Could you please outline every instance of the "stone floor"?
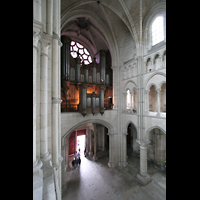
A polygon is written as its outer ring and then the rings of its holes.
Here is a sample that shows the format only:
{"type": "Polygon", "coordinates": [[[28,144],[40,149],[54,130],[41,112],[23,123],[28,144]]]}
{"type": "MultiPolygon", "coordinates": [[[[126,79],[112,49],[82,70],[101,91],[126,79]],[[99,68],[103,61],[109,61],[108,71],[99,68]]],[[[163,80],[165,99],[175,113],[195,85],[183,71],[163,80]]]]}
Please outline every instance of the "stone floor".
{"type": "Polygon", "coordinates": [[[166,173],[158,171],[151,162],[148,162],[148,173],[151,177],[152,181],[148,185],[144,186],[139,183],[136,178],[136,175],[139,171],[139,157],[133,155],[129,155],[128,162],[129,163],[127,167],[123,167],[109,168],[107,164],[109,159],[108,155],[101,156],[96,162],[84,157],[82,153],[81,158],[81,164],[80,168],[66,172],[65,176],[66,184],[67,189],[63,192],[62,199],[65,200],[71,199],[72,200],[132,200],[130,199],[139,200],[166,200],[166,173]]]}

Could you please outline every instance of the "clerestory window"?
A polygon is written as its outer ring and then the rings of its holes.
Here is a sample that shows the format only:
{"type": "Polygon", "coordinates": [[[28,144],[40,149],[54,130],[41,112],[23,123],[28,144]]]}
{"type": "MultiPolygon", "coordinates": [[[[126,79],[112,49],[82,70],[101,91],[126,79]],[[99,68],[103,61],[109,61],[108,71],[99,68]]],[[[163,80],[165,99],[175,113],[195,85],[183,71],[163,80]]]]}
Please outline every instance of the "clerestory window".
{"type": "Polygon", "coordinates": [[[79,56],[81,60],[82,63],[83,61],[85,65],[87,65],[91,63],[92,61],[89,51],[82,45],[80,43],[73,41],[71,41],[70,51],[71,55],[73,58],[77,58],[79,52],[79,56]]]}
{"type": "Polygon", "coordinates": [[[164,17],[160,16],[156,18],[152,24],[152,46],[153,46],[164,40],[164,27],[163,18],[164,17]]]}

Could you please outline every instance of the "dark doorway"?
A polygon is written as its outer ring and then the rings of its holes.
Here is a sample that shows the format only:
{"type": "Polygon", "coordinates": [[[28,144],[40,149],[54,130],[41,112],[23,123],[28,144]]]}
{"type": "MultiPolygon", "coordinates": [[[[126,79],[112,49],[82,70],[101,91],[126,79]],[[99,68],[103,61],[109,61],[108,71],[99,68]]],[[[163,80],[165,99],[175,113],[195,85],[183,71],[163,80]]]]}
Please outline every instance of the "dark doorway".
{"type": "Polygon", "coordinates": [[[131,123],[130,123],[127,128],[127,134],[128,132],[127,137],[127,155],[128,155],[133,152],[133,145],[132,147],[133,141],[132,127],[131,123]]]}

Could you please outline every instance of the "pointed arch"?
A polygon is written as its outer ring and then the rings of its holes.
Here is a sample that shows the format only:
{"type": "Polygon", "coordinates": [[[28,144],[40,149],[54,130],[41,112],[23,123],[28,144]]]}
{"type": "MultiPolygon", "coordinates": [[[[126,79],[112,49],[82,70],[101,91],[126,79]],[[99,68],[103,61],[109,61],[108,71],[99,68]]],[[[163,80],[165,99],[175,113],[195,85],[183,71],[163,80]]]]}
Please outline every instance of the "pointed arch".
{"type": "Polygon", "coordinates": [[[152,130],[156,128],[160,129],[166,136],[166,130],[165,130],[159,126],[157,125],[155,126],[153,126],[146,130],[145,137],[146,140],[149,140],[149,135],[151,131],[152,130]]]}

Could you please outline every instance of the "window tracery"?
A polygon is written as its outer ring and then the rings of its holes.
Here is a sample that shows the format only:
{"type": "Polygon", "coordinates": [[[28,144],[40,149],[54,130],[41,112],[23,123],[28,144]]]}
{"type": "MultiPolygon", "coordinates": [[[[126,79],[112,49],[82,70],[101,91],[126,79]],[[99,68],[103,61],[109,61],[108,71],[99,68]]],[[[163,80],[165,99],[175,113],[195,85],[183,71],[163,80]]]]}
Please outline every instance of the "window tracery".
{"type": "Polygon", "coordinates": [[[91,63],[92,63],[92,59],[89,52],[84,46],[77,42],[73,41],[71,41],[70,51],[71,55],[73,58],[77,58],[78,54],[81,60],[81,64],[83,61],[85,65],[87,65],[91,63]]]}

